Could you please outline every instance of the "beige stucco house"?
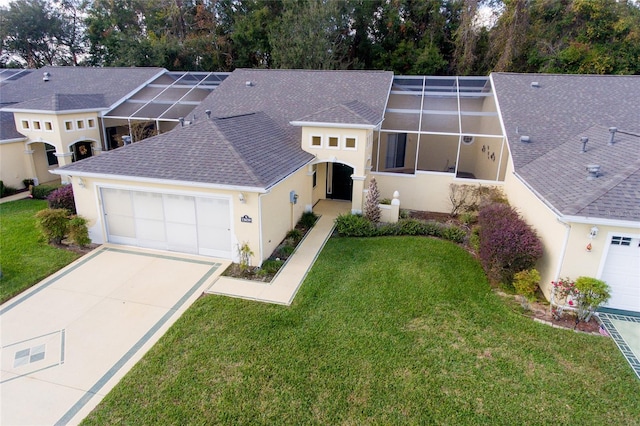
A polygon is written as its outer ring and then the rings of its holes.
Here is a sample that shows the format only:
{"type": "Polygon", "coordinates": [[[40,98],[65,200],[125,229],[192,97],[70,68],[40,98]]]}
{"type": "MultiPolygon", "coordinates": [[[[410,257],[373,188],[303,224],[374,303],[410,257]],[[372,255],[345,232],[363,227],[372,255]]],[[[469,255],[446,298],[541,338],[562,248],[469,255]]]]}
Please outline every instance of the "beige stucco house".
{"type": "MultiPolygon", "coordinates": [[[[382,71],[237,70],[219,79],[215,89],[188,105],[191,109],[164,129],[158,114],[146,116],[162,134],[119,148],[103,140],[102,153],[58,168],[54,172],[73,184],[78,211],[89,219],[91,238],[96,242],[108,242],[195,253],[238,260],[238,248],[246,242],[254,253],[253,265],[265,261],[302,214],[323,198],[349,201],[353,212],[361,211],[369,179],[375,176],[383,198],[399,191],[402,208],[450,212],[450,184],[491,185],[501,187],[510,201],[541,236],[545,253],[539,265],[544,293],[550,298],[550,282],[561,277],[593,276],[607,281],[613,290],[609,308],[640,313],[640,76],[586,76],[495,73],[488,77],[462,77],[398,76],[382,71]]],[[[97,118],[101,130],[112,119],[121,134],[133,132],[129,122],[140,115],[135,92],[97,118]]],[[[154,84],[139,83],[144,90],[153,90],[154,84]]]]}

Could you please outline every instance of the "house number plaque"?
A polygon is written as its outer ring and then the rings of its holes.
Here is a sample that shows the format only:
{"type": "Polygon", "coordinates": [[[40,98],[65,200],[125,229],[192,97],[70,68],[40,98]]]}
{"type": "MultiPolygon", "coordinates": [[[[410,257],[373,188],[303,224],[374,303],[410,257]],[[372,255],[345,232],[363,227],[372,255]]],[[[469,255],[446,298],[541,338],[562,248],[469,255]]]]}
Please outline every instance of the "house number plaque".
{"type": "Polygon", "coordinates": [[[243,215],[245,216],[241,216],[241,222],[246,223],[252,223],[252,218],[247,215],[243,215]]]}

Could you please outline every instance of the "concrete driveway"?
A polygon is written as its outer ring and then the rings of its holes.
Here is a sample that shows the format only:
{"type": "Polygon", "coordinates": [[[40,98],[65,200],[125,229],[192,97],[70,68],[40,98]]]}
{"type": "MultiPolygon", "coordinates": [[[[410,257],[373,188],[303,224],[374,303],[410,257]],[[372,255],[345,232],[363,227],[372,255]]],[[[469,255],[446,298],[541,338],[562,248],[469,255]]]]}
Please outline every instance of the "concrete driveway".
{"type": "Polygon", "coordinates": [[[0,307],[1,353],[0,398],[0,425],[78,424],[108,392],[227,266],[229,262],[205,257],[105,245],[80,259],[0,307]]]}

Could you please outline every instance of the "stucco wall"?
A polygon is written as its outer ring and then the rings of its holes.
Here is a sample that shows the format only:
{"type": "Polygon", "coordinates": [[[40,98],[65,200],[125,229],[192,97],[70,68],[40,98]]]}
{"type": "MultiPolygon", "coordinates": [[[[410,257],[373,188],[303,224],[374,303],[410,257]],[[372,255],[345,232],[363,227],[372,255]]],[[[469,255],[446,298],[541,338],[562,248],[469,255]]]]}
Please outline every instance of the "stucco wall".
{"type": "Polygon", "coordinates": [[[266,194],[260,195],[261,213],[262,243],[262,253],[260,261],[267,259],[284,238],[289,230],[293,229],[308,205],[312,205],[312,177],[308,172],[308,167],[305,166],[275,186],[266,194]],[[296,204],[290,204],[290,193],[293,189],[299,196],[296,204]]]}
{"type": "Polygon", "coordinates": [[[348,165],[354,168],[354,175],[364,176],[366,172],[368,158],[371,154],[371,147],[368,143],[369,140],[368,135],[372,130],[360,129],[347,129],[333,128],[311,127],[302,127],[302,140],[301,145],[304,150],[316,156],[318,162],[340,162],[348,165]],[[339,148],[331,148],[327,147],[327,141],[330,136],[339,137],[339,148]],[[345,139],[351,137],[356,138],[356,149],[349,149],[344,147],[345,139]],[[311,146],[311,140],[312,136],[321,136],[323,145],[321,148],[311,146]]]}
{"type": "Polygon", "coordinates": [[[29,173],[25,163],[25,147],[24,142],[20,141],[21,142],[5,143],[0,144],[0,180],[2,180],[5,185],[20,189],[23,187],[22,180],[28,178],[32,178],[29,173]]]}

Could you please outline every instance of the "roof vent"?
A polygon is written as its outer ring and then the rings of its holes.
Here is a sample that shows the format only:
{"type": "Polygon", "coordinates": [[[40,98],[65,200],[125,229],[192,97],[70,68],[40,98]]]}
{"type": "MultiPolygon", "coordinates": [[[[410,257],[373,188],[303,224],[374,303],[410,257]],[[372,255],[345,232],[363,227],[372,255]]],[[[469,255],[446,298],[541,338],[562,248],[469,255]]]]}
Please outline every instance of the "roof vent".
{"type": "Polygon", "coordinates": [[[581,152],[584,153],[587,151],[586,148],[587,143],[589,139],[587,138],[589,137],[581,137],[582,148],[581,152]]]}
{"type": "Polygon", "coordinates": [[[610,127],[609,129],[610,135],[610,139],[608,143],[608,145],[613,145],[614,143],[614,141],[615,135],[618,129],[616,128],[618,127],[610,127]]]}
{"type": "Polygon", "coordinates": [[[520,136],[520,141],[524,143],[530,143],[531,141],[530,137],[525,135],[521,135],[523,136],[520,136]]]}
{"type": "Polygon", "coordinates": [[[43,80],[44,82],[48,82],[50,80],[50,76],[51,76],[49,72],[44,72],[43,75],[43,80]]]}
{"type": "Polygon", "coordinates": [[[587,171],[588,171],[589,175],[588,174],[587,180],[594,180],[600,176],[600,165],[593,164],[585,166],[587,171]]]}
{"type": "Polygon", "coordinates": [[[254,83],[251,81],[246,81],[245,84],[246,87],[250,87],[254,86],[254,83]]]}
{"type": "Polygon", "coordinates": [[[128,145],[131,144],[131,139],[132,139],[130,135],[123,135],[122,138],[124,145],[128,145]]]}
{"type": "Polygon", "coordinates": [[[534,82],[531,82],[531,87],[535,88],[539,88],[540,87],[540,83],[536,81],[532,81],[534,82]]]}
{"type": "Polygon", "coordinates": [[[212,118],[211,117],[211,110],[207,109],[206,111],[205,109],[205,113],[208,119],[212,118]]]}

